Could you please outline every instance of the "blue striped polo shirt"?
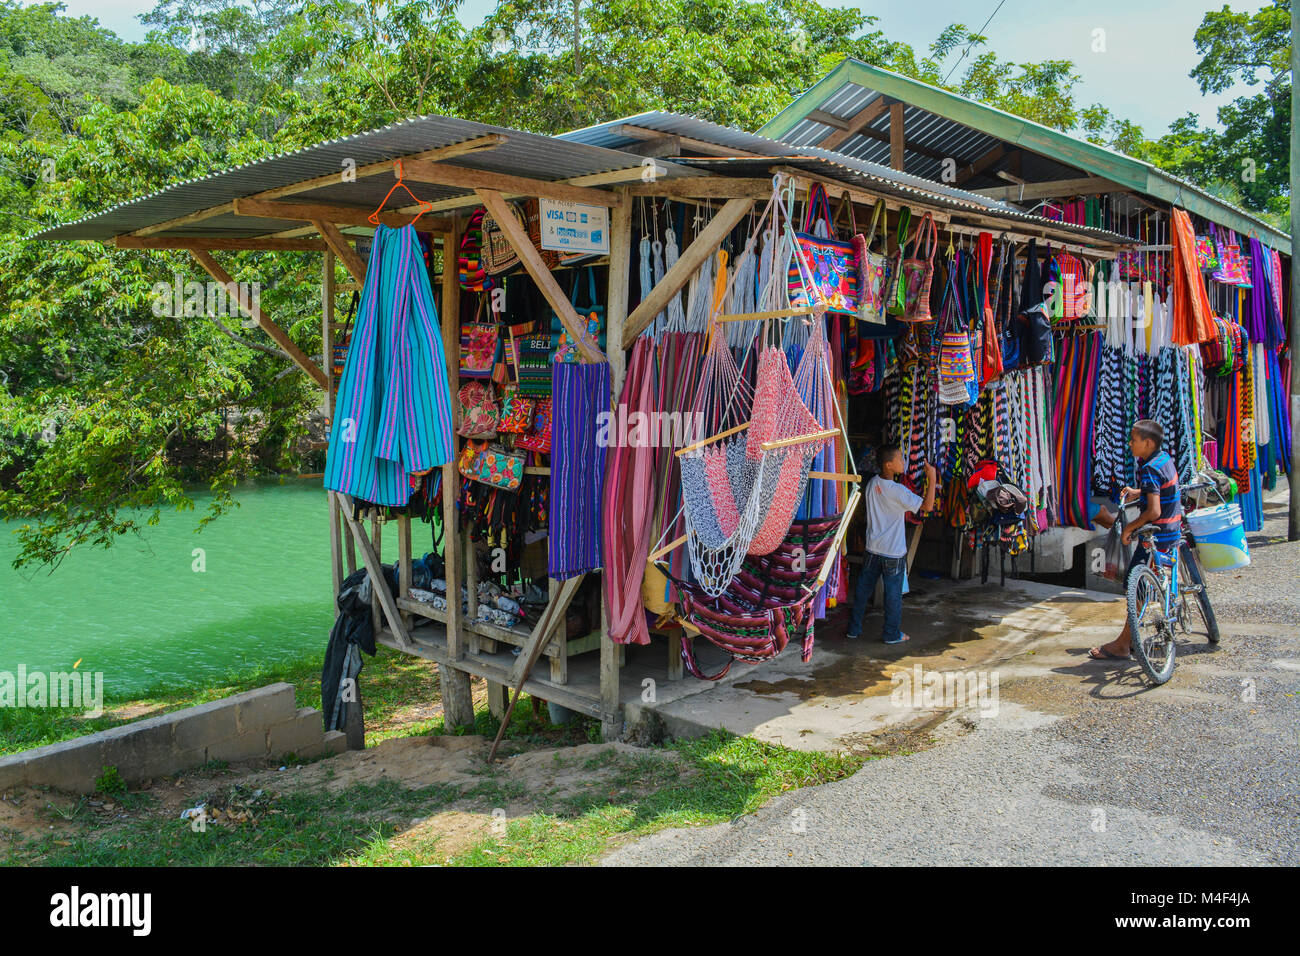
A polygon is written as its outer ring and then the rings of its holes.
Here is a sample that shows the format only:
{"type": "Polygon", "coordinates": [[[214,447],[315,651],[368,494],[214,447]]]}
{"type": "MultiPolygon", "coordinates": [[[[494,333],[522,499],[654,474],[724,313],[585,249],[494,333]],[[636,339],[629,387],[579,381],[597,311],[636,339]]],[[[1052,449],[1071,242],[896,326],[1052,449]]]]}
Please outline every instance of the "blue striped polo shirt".
{"type": "Polygon", "coordinates": [[[1139,460],[1137,481],[1144,499],[1150,493],[1158,493],[1161,507],[1160,516],[1154,523],[1157,528],[1154,538],[1155,544],[1163,550],[1178,542],[1181,536],[1181,521],[1183,513],[1177,470],[1170,455],[1162,450],[1146,461],[1139,460]]]}

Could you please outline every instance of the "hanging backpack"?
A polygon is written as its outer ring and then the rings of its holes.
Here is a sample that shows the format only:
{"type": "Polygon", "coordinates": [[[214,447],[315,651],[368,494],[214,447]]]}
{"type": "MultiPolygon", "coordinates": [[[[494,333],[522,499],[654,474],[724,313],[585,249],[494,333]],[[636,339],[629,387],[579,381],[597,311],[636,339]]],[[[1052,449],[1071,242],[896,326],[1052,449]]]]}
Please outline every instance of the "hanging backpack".
{"type": "MultiPolygon", "coordinates": [[[[605,311],[604,306],[596,304],[596,288],[594,268],[588,266],[585,270],[588,281],[589,306],[578,306],[578,295],[581,282],[581,275],[575,275],[571,301],[575,311],[586,323],[586,333],[588,337],[598,342],[598,347],[603,351],[605,347],[604,321],[605,311]]],[[[578,363],[580,353],[577,343],[573,341],[557,314],[552,309],[551,316],[551,326],[552,334],[555,338],[555,353],[553,361],[569,364],[578,363]]]]}
{"type": "Polygon", "coordinates": [[[907,322],[928,322],[933,320],[929,303],[935,253],[937,245],[937,230],[931,213],[927,212],[918,224],[912,238],[914,257],[903,260],[900,281],[905,290],[905,305],[901,320],[907,322]]]}

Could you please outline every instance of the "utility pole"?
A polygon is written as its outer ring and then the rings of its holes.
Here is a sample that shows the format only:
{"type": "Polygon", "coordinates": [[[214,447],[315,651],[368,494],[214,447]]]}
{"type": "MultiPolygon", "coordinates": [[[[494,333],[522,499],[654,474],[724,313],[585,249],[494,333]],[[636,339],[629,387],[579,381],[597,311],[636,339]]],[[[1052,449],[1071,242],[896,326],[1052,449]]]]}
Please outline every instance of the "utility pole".
{"type": "Polygon", "coordinates": [[[1290,282],[1291,312],[1289,333],[1292,370],[1290,396],[1290,416],[1292,435],[1291,467],[1288,478],[1289,498],[1288,540],[1294,541],[1300,540],[1300,494],[1296,491],[1300,481],[1300,443],[1296,442],[1297,420],[1300,416],[1300,340],[1300,274],[1297,270],[1296,248],[1300,245],[1300,139],[1296,136],[1300,127],[1300,98],[1297,94],[1297,85],[1300,81],[1300,2],[1292,1],[1291,8],[1291,87],[1290,188],[1291,277],[1290,282]]]}

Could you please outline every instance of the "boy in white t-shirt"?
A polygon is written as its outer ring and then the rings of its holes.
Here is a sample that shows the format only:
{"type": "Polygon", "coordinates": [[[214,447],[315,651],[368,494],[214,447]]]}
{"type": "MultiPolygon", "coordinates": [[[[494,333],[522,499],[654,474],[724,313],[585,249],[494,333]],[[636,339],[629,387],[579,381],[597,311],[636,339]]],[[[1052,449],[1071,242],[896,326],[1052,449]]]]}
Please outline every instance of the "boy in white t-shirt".
{"type": "Polygon", "coordinates": [[[846,639],[859,638],[868,599],[879,578],[884,582],[884,620],[882,638],[885,644],[897,644],[910,639],[901,630],[902,590],[905,577],[907,547],[905,533],[905,514],[919,510],[928,511],[933,507],[936,491],[936,471],[933,465],[926,463],[927,488],[924,500],[894,479],[906,470],[899,445],[886,444],[877,449],[878,476],[869,481],[865,490],[867,537],[863,568],[859,574],[846,639]]]}

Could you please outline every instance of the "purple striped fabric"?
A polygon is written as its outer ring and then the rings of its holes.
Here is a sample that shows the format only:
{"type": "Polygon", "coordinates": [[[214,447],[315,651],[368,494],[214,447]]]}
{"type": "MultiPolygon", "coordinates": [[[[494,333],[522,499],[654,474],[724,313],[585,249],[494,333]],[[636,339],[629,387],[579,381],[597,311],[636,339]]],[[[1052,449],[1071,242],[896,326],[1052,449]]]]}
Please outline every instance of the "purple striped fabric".
{"type": "Polygon", "coordinates": [[[611,411],[612,393],[608,363],[578,364],[555,362],[552,367],[552,413],[551,494],[548,521],[548,570],[551,577],[564,580],[602,567],[601,536],[601,508],[606,449],[596,441],[598,413],[611,411]]]}

